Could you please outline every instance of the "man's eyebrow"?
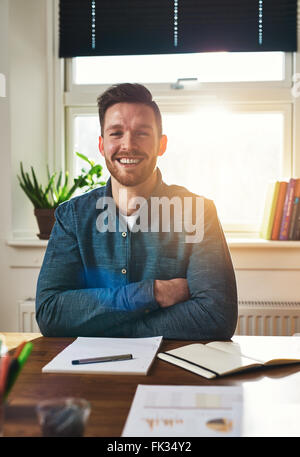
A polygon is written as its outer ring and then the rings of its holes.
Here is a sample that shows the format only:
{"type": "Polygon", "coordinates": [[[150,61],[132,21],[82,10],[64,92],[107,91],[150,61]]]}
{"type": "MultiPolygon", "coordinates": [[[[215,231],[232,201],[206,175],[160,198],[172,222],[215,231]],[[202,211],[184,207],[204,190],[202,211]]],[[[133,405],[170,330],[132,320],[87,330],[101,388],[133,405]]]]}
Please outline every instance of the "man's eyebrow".
{"type": "MultiPolygon", "coordinates": [[[[122,129],[123,127],[123,125],[121,124],[111,124],[113,125],[109,125],[105,130],[107,130],[122,129]]],[[[140,129],[140,128],[144,129],[148,129],[153,130],[153,127],[149,124],[140,124],[136,126],[136,129],[140,129]]]]}
{"type": "Polygon", "coordinates": [[[137,128],[142,128],[146,129],[145,128],[153,130],[153,129],[152,125],[148,124],[141,124],[137,125],[137,128]]]}
{"type": "Polygon", "coordinates": [[[114,124],[109,126],[104,130],[107,130],[118,129],[122,128],[122,125],[120,124],[114,124]]]}

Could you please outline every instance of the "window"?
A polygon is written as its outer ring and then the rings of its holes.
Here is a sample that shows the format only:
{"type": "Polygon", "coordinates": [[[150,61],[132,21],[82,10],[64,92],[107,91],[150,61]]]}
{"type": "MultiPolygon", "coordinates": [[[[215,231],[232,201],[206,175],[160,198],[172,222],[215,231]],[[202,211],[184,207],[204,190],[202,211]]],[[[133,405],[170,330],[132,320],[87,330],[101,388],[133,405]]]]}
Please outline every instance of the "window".
{"type": "Polygon", "coordinates": [[[266,188],[269,181],[292,176],[292,98],[291,91],[292,55],[279,52],[267,53],[221,53],[169,55],[165,56],[91,57],[68,59],[66,63],[67,75],[67,89],[65,94],[67,135],[66,148],[67,166],[75,176],[83,165],[74,153],[78,151],[87,155],[103,165],[105,178],[109,177],[104,161],[98,150],[98,139],[100,132],[96,101],[98,95],[111,84],[121,82],[141,82],[150,89],[162,112],[164,133],[168,136],[168,150],[158,163],[166,182],[182,185],[194,192],[214,200],[224,229],[228,231],[249,232],[259,232],[266,188]],[[177,82],[183,89],[173,88],[176,80],[194,78],[177,82]]]}
{"type": "Polygon", "coordinates": [[[218,52],[220,53],[187,54],[127,56],[81,57],[72,59],[72,66],[75,84],[112,84],[126,82],[163,83],[169,83],[179,78],[194,77],[199,82],[267,81],[279,81],[284,79],[284,52],[238,53],[218,52]]]}

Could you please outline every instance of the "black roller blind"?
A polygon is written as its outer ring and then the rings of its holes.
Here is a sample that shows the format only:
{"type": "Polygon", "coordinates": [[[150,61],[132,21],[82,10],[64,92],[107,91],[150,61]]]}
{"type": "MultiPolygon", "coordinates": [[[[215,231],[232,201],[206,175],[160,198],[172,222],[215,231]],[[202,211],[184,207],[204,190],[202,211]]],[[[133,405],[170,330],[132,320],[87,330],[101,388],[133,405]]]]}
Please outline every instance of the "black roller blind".
{"type": "Polygon", "coordinates": [[[244,52],[271,51],[284,51],[289,52],[297,50],[297,0],[60,0],[60,23],[59,28],[60,38],[59,57],[155,54],[189,53],[218,51],[244,52]]]}

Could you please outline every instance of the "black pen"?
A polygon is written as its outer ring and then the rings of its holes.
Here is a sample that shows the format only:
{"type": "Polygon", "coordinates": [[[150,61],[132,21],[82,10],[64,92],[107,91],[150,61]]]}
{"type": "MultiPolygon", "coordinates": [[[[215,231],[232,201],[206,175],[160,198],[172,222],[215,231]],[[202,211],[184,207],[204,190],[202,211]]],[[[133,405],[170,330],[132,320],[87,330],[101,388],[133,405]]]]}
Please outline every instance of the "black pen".
{"type": "Polygon", "coordinates": [[[115,361],[128,360],[133,358],[131,354],[125,354],[121,355],[106,356],[91,358],[75,360],[72,360],[72,364],[75,365],[93,363],[110,362],[115,361]]]}

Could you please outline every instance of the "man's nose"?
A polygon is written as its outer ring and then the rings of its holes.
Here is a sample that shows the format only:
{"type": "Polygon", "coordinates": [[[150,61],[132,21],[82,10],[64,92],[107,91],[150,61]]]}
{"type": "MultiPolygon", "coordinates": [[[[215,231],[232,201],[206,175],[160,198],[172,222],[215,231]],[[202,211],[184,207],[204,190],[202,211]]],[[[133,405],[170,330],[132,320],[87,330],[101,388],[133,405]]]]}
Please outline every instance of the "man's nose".
{"type": "Polygon", "coordinates": [[[126,132],[123,136],[122,138],[121,149],[126,151],[131,149],[133,148],[135,143],[134,139],[134,135],[130,132],[126,132]]]}

